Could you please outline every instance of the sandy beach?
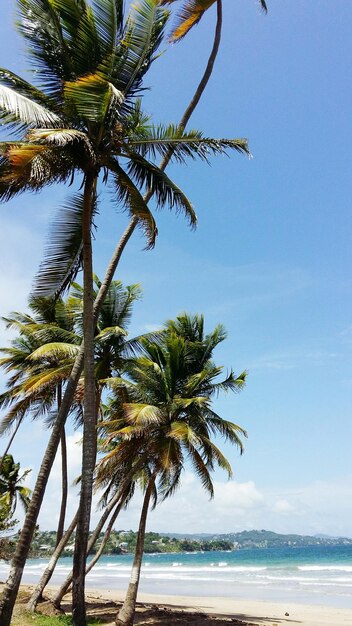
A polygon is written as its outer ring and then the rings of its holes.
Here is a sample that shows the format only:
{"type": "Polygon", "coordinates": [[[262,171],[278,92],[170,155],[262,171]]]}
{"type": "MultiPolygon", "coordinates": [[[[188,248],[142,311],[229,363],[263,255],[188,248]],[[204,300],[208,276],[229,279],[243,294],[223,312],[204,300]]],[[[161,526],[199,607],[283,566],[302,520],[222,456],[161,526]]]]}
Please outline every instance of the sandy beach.
{"type": "MultiPolygon", "coordinates": [[[[135,624],[142,626],[152,625],[157,626],[227,626],[232,623],[241,626],[255,625],[260,626],[298,625],[305,626],[352,626],[352,609],[342,609],[316,605],[312,606],[302,604],[262,602],[213,597],[169,596],[162,596],[147,594],[140,594],[136,616],[135,624]]],[[[115,613],[123,598],[123,593],[110,590],[94,590],[90,589],[87,593],[87,611],[89,615],[93,615],[109,626],[113,626],[115,613]]],[[[22,586],[20,600],[16,610],[16,617],[14,621],[14,626],[20,626],[24,623],[21,617],[31,586],[22,586]]],[[[53,613],[50,602],[44,602],[37,609],[44,613],[53,613]]],[[[70,612],[69,596],[67,596],[63,605],[65,612],[70,612]]],[[[50,597],[50,588],[47,592],[47,597],[50,597]]]]}

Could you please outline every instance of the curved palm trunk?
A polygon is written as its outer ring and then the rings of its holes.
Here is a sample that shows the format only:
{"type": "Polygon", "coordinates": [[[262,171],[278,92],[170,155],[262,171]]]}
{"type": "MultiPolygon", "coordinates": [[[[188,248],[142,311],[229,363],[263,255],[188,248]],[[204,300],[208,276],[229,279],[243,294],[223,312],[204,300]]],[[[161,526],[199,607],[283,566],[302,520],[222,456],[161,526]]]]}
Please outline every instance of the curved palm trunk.
{"type": "Polygon", "coordinates": [[[139,584],[141,567],[142,563],[144,546],[146,523],[150,500],[154,488],[155,480],[155,475],[150,480],[145,494],[143,504],[138,531],[136,547],[131,576],[125,600],[123,605],[116,617],[116,626],[133,626],[136,603],[139,584]]]}
{"type": "Polygon", "coordinates": [[[85,587],[85,573],[93,484],[93,475],[96,457],[97,439],[96,426],[97,420],[95,388],[94,357],[94,310],[92,247],[91,228],[92,217],[93,199],[97,174],[89,172],[86,176],[84,191],[84,205],[82,225],[83,263],[83,326],[84,348],[84,411],[81,485],[73,562],[73,588],[72,613],[74,626],[86,626],[85,587]]]}
{"type": "Polygon", "coordinates": [[[60,446],[61,446],[62,485],[62,494],[60,512],[56,540],[56,547],[58,546],[63,536],[64,530],[66,511],[68,492],[68,485],[67,462],[67,454],[66,437],[65,428],[63,428],[61,436],[60,446]]]}
{"type": "MultiPolygon", "coordinates": [[[[92,559],[86,566],[86,576],[91,570],[100,558],[103,553],[105,547],[110,536],[115,522],[124,504],[124,500],[121,500],[117,506],[112,516],[108,526],[105,532],[101,543],[97,552],[92,559]]],[[[95,544],[98,537],[96,539],[88,549],[88,553],[95,544]]],[[[69,589],[69,584],[67,589],[65,589],[64,596],[69,589]]],[[[72,574],[69,583],[72,582],[72,574]]],[[[60,603],[62,599],[61,597],[60,603]]]]}
{"type": "Polygon", "coordinates": [[[117,506],[112,516],[104,534],[102,541],[97,552],[92,559],[88,564],[86,568],[86,575],[88,574],[100,558],[103,553],[105,547],[110,536],[115,522],[124,504],[125,500],[123,498],[117,506]]]}
{"type": "MultiPolygon", "coordinates": [[[[66,435],[64,426],[63,426],[60,445],[61,449],[61,463],[62,485],[62,492],[61,503],[58,526],[57,530],[56,543],[56,547],[58,546],[63,536],[66,512],[68,492],[68,481],[67,458],[67,454],[66,435]]],[[[59,412],[61,406],[62,398],[62,384],[60,383],[57,389],[57,407],[59,412]]]]}
{"type": "MultiPolygon", "coordinates": [[[[128,493],[128,486],[132,479],[134,474],[143,466],[144,458],[141,458],[134,468],[128,473],[119,490],[107,505],[102,516],[99,521],[89,540],[87,548],[87,555],[94,546],[107,519],[112,511],[118,504],[120,500],[123,502],[125,501],[124,492],[128,493]]],[[[56,608],[60,608],[61,601],[69,589],[73,579],[73,573],[72,570],[52,600],[53,603],[56,608]]]]}
{"type": "Polygon", "coordinates": [[[77,512],[67,530],[62,537],[59,543],[56,547],[44,572],[38,584],[32,594],[27,605],[27,609],[34,612],[39,601],[41,600],[44,589],[50,580],[54,571],[56,564],[71,536],[77,524],[78,512],[77,512]]]}
{"type": "Polygon", "coordinates": [[[179,124],[179,129],[184,129],[196,107],[197,106],[211,76],[220,45],[222,26],[222,0],[217,0],[217,19],[214,40],[212,50],[208,60],[206,68],[201,80],[195,92],[193,97],[184,113],[184,114],[179,124]]]}
{"type": "MultiPolygon", "coordinates": [[[[62,427],[66,421],[83,368],[84,356],[84,344],[83,342],[77,356],[67,384],[60,411],[52,431],[48,445],[44,455],[20,537],[12,563],[9,576],[4,587],[0,602],[0,626],[9,626],[23,571],[36,525],[47,483],[59,443],[62,427]]],[[[137,218],[132,218],[121,238],[115,250],[108,266],[107,271],[94,304],[94,316],[96,320],[124,249],[138,224],[137,218]]],[[[194,96],[180,123],[184,127],[188,122],[208,83],[220,43],[222,22],[221,9],[222,5],[221,0],[217,0],[218,17],[213,48],[204,74],[198,86],[194,96]]],[[[164,158],[161,165],[164,170],[172,157],[172,150],[164,158]]],[[[151,194],[148,193],[146,199],[150,200],[151,194]]]]}

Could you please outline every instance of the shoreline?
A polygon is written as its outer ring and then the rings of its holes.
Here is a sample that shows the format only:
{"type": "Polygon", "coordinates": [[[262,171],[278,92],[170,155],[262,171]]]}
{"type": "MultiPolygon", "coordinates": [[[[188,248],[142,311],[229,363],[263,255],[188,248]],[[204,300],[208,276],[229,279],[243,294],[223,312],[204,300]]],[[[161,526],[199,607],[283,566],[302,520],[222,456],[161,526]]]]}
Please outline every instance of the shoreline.
{"type": "MultiPolygon", "coordinates": [[[[229,624],[261,626],[347,626],[352,623],[352,609],[342,609],[319,605],[306,605],[288,602],[284,603],[215,597],[159,595],[146,593],[141,593],[138,597],[136,620],[135,625],[176,626],[225,626],[229,624]]],[[[104,620],[105,626],[114,626],[114,616],[119,605],[124,600],[124,592],[118,590],[90,588],[86,592],[88,613],[104,620]]],[[[23,611],[25,601],[33,587],[32,585],[21,585],[21,603],[23,611]]],[[[52,606],[49,601],[38,605],[38,611],[52,614],[52,606]]],[[[70,609],[70,595],[64,598],[63,607],[67,613],[70,609]]],[[[45,597],[49,599],[56,586],[49,586],[45,593],[45,597]]]]}

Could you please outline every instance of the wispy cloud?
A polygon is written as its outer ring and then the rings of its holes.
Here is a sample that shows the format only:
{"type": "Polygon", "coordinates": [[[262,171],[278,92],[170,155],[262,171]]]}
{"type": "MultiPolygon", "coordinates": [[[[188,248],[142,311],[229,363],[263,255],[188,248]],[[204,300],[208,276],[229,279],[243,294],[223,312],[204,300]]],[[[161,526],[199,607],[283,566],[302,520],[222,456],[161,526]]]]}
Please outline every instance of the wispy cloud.
{"type": "Polygon", "coordinates": [[[285,353],[271,353],[262,355],[249,362],[248,367],[251,370],[263,369],[288,370],[298,368],[309,363],[310,366],[318,366],[323,365],[339,357],[338,352],[326,350],[309,350],[305,351],[296,349],[285,353]]]}

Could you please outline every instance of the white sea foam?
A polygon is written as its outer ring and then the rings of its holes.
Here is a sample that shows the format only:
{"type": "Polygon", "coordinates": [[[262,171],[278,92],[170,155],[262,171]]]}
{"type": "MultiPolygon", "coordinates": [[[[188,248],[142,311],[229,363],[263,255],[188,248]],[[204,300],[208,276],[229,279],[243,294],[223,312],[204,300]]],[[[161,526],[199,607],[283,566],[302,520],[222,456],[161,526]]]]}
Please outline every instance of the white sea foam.
{"type": "Polygon", "coordinates": [[[297,570],[306,571],[335,571],[352,572],[352,565],[304,565],[302,566],[298,566],[297,570]]]}

